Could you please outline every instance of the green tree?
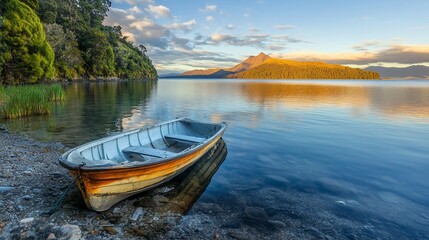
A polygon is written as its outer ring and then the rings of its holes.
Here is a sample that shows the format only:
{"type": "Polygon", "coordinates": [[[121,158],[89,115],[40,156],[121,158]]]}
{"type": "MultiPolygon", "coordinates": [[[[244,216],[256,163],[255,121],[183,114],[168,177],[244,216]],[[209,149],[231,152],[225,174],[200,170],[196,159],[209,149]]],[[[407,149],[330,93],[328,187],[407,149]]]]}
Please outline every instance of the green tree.
{"type": "Polygon", "coordinates": [[[41,22],[34,10],[37,6],[37,0],[32,0],[22,1],[16,0],[3,0],[3,22],[0,31],[2,46],[5,52],[3,55],[3,68],[1,73],[2,79],[5,83],[16,83],[23,82],[30,83],[42,80],[51,80],[54,74],[54,53],[45,36],[41,22]]]}
{"type": "MultiPolygon", "coordinates": [[[[145,55],[146,49],[142,44],[140,49],[131,42],[127,41],[127,37],[122,35],[120,26],[103,26],[102,23],[106,15],[111,4],[110,0],[40,0],[40,5],[38,12],[41,20],[46,24],[46,28],[51,24],[56,24],[61,25],[66,36],[74,34],[80,54],[83,60],[84,75],[90,78],[116,76],[121,78],[144,79],[157,79],[157,73],[150,59],[145,55]]],[[[64,50],[58,51],[55,42],[61,40],[61,33],[56,26],[54,29],[46,30],[47,38],[52,45],[56,54],[55,62],[55,66],[57,70],[56,76],[63,78],[71,74],[61,72],[65,69],[77,69],[69,65],[60,69],[65,63],[56,63],[62,59],[60,56],[64,50]]],[[[70,54],[64,54],[65,57],[70,54]]]]}
{"type": "Polygon", "coordinates": [[[114,54],[113,49],[109,42],[108,42],[106,34],[102,31],[97,29],[93,29],[86,31],[85,38],[81,38],[81,40],[79,44],[80,48],[83,52],[83,56],[86,64],[85,68],[87,72],[90,76],[100,76],[105,77],[114,76],[115,71],[114,54]]]}
{"type": "Polygon", "coordinates": [[[54,63],[55,69],[55,76],[59,78],[66,79],[77,79],[82,75],[84,71],[83,66],[83,60],[80,54],[80,50],[78,48],[78,44],[75,36],[73,32],[67,29],[64,31],[62,26],[58,24],[54,23],[55,24],[44,24],[45,31],[47,40],[53,48],[55,55],[55,59],[54,63]]]}
{"type": "MultiPolygon", "coordinates": [[[[3,70],[3,65],[5,61],[4,57],[7,51],[3,42],[3,35],[0,34],[0,76],[1,78],[2,68],[3,70]]],[[[2,29],[3,21],[1,6],[0,8],[0,29],[2,29]]]]}

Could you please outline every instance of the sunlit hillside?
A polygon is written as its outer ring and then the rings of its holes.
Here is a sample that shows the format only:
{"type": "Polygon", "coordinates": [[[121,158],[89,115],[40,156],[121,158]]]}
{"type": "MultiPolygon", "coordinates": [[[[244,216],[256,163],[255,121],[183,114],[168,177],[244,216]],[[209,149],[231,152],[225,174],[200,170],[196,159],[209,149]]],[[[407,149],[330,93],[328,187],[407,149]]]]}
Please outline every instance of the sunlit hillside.
{"type": "Polygon", "coordinates": [[[263,64],[243,72],[227,75],[228,78],[260,79],[380,79],[379,74],[374,72],[357,69],[335,64],[329,64],[321,62],[299,62],[295,61],[271,58],[266,60],[263,64]]]}

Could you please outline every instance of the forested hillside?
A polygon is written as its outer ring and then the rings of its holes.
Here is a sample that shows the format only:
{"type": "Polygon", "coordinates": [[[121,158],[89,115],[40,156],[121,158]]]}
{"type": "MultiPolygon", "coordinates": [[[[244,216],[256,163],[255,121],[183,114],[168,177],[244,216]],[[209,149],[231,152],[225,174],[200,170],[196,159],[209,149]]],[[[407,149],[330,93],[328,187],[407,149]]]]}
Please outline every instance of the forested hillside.
{"type": "Polygon", "coordinates": [[[374,72],[362,70],[334,64],[328,64],[320,62],[301,62],[278,59],[268,59],[262,64],[246,71],[226,76],[230,78],[259,79],[380,79],[379,74],[374,72]]]}
{"type": "Polygon", "coordinates": [[[136,47],[122,35],[120,26],[109,27],[102,24],[111,4],[110,0],[82,0],[78,1],[62,0],[2,0],[0,7],[0,83],[12,84],[17,83],[29,83],[47,81],[54,79],[67,79],[71,80],[104,78],[115,77],[133,79],[157,79],[157,73],[150,60],[146,55],[146,48],[142,45],[136,47]]]}

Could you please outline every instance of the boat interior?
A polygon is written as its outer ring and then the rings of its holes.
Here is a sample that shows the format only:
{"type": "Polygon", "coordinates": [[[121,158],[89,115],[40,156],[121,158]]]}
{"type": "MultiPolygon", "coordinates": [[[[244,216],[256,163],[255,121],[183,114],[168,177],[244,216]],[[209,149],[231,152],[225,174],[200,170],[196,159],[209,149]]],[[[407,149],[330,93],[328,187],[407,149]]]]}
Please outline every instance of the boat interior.
{"type": "Polygon", "coordinates": [[[195,122],[185,119],[181,119],[145,129],[135,130],[104,138],[93,142],[76,149],[82,157],[75,159],[67,159],[75,164],[84,164],[87,166],[99,166],[131,164],[144,162],[150,164],[170,158],[186,152],[202,144],[221,130],[222,124],[210,124],[195,122]]]}

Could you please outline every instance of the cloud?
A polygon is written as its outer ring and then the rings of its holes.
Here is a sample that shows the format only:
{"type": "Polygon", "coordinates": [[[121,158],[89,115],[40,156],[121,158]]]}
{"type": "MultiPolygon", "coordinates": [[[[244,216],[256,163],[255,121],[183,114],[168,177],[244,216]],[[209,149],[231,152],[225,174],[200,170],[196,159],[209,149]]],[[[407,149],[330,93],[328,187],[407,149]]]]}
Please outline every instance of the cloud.
{"type": "Polygon", "coordinates": [[[135,42],[136,38],[135,39],[135,34],[131,32],[125,31],[122,30],[121,33],[122,31],[122,35],[128,37],[128,40],[134,42],[135,42]]]}
{"type": "Polygon", "coordinates": [[[212,12],[216,11],[217,7],[217,5],[206,5],[204,9],[200,9],[200,11],[205,12],[212,12]]]}
{"type": "Polygon", "coordinates": [[[412,64],[429,63],[429,45],[395,45],[387,48],[371,52],[356,52],[330,53],[304,52],[298,52],[290,53],[280,56],[283,58],[301,61],[323,61],[331,63],[344,64],[365,65],[379,63],[385,63],[412,64]]]}
{"type": "Polygon", "coordinates": [[[277,35],[263,34],[253,33],[242,35],[237,35],[222,33],[214,33],[208,38],[198,43],[200,45],[228,45],[240,47],[247,47],[251,46],[259,49],[278,50],[285,49],[288,44],[305,42],[305,41],[291,37],[287,35],[277,35]]]}
{"type": "Polygon", "coordinates": [[[113,0],[113,2],[118,3],[126,3],[130,5],[137,5],[139,3],[154,3],[154,1],[152,0],[113,0]]]}
{"type": "Polygon", "coordinates": [[[138,17],[128,17],[131,15],[128,11],[121,9],[111,8],[108,15],[105,19],[104,24],[112,26],[117,25],[121,25],[123,33],[127,32],[126,36],[129,36],[129,39],[137,44],[149,45],[153,47],[159,47],[157,48],[167,49],[169,45],[169,39],[172,37],[173,33],[166,27],[156,23],[152,20],[146,17],[136,18],[138,17]]]}
{"type": "Polygon", "coordinates": [[[231,30],[235,29],[235,26],[233,24],[229,24],[225,27],[229,30],[231,30]]]}
{"type": "Polygon", "coordinates": [[[394,46],[388,49],[383,50],[376,54],[379,62],[394,62],[398,63],[411,64],[425,62],[429,62],[429,45],[423,46],[402,45],[400,46],[394,46]]]}
{"type": "Polygon", "coordinates": [[[295,38],[288,35],[272,35],[272,38],[276,40],[279,40],[283,42],[291,43],[295,43],[306,42],[300,39],[295,38]]]}
{"type": "Polygon", "coordinates": [[[124,17],[128,20],[134,20],[137,18],[133,15],[127,15],[124,17]]]}
{"type": "Polygon", "coordinates": [[[183,32],[188,32],[192,30],[193,28],[197,23],[195,19],[194,19],[181,23],[174,23],[167,26],[169,29],[180,30],[185,31],[183,32]]]}
{"type": "Polygon", "coordinates": [[[210,39],[214,45],[220,44],[224,44],[236,46],[252,46],[262,48],[266,47],[264,42],[268,39],[269,35],[267,34],[250,34],[242,36],[237,36],[229,34],[220,34],[216,33],[211,35],[210,39]]]}
{"type": "Polygon", "coordinates": [[[200,69],[204,68],[208,68],[229,67],[241,61],[242,59],[231,58],[224,54],[215,52],[199,50],[195,50],[180,49],[176,51],[172,51],[159,49],[154,49],[151,58],[156,65],[157,70],[161,74],[170,72],[174,71],[178,72],[182,72],[187,70],[191,70],[196,68],[200,69]]]}
{"type": "Polygon", "coordinates": [[[180,49],[191,50],[195,47],[189,39],[177,37],[173,35],[170,39],[169,39],[172,44],[171,47],[173,49],[180,49]]]}
{"type": "Polygon", "coordinates": [[[279,30],[286,30],[295,28],[295,26],[291,25],[276,25],[272,28],[279,30]]]}
{"type": "Polygon", "coordinates": [[[189,50],[193,49],[195,45],[192,40],[176,36],[177,31],[190,32],[197,23],[195,19],[183,22],[177,22],[167,25],[162,25],[147,17],[141,17],[141,15],[130,15],[131,9],[125,10],[116,8],[112,8],[109,12],[104,22],[105,25],[121,25],[123,35],[128,37],[128,39],[137,45],[142,44],[148,47],[149,54],[155,47],[164,50],[170,50],[184,49],[189,50]],[[135,17],[128,17],[133,16],[135,17]]]}
{"type": "Polygon", "coordinates": [[[154,47],[158,47],[164,49],[165,49],[169,46],[168,41],[172,34],[169,29],[163,26],[158,24],[147,18],[133,22],[129,24],[129,29],[127,26],[126,30],[135,34],[135,39],[138,44],[148,44],[154,47]]]}
{"type": "Polygon", "coordinates": [[[365,41],[360,43],[353,46],[351,47],[354,49],[358,51],[368,51],[370,48],[379,46],[382,43],[380,42],[375,40],[371,40],[369,41],[365,41]]]}
{"type": "Polygon", "coordinates": [[[145,8],[146,11],[150,13],[156,18],[167,17],[171,17],[170,9],[162,5],[154,6],[156,5],[149,4],[147,8],[145,8]]]}
{"type": "Polygon", "coordinates": [[[261,31],[259,29],[252,26],[249,26],[248,29],[249,32],[254,33],[261,31]]]}
{"type": "Polygon", "coordinates": [[[210,22],[214,20],[214,17],[210,16],[207,16],[206,19],[207,22],[210,22]]]}
{"type": "Polygon", "coordinates": [[[267,47],[268,50],[277,51],[283,50],[287,47],[285,45],[281,44],[269,44],[267,47]]]}
{"type": "Polygon", "coordinates": [[[141,13],[143,11],[141,9],[136,6],[132,6],[134,7],[130,8],[130,11],[135,14],[137,13],[141,13]]]}

